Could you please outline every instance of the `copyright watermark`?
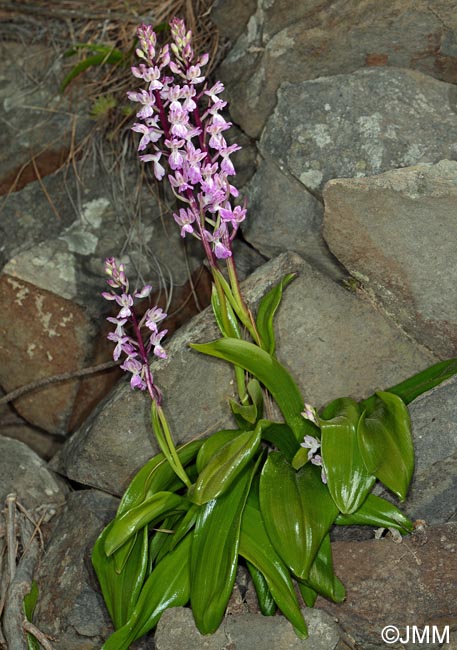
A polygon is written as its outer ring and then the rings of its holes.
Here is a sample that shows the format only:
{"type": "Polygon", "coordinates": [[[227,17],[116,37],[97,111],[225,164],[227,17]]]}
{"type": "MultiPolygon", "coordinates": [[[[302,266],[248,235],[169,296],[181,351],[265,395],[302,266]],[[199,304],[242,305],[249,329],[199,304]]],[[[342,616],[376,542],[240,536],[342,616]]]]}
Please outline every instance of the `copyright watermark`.
{"type": "Polygon", "coordinates": [[[403,644],[410,643],[416,644],[435,643],[449,643],[449,625],[440,628],[435,625],[427,625],[421,628],[415,625],[399,628],[393,625],[387,625],[382,629],[381,634],[382,641],[387,644],[393,644],[399,642],[403,644]]]}

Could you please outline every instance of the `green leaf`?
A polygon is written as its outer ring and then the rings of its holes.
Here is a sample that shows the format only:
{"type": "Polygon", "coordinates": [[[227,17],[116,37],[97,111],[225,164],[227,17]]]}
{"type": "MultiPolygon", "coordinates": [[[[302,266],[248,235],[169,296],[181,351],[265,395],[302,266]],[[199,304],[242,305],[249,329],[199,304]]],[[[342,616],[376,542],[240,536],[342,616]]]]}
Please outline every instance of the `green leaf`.
{"type": "Polygon", "coordinates": [[[287,460],[291,461],[300,446],[289,426],[283,423],[271,422],[270,425],[262,430],[262,439],[273,444],[283,453],[287,460]]]}
{"type": "Polygon", "coordinates": [[[227,490],[253,457],[260,445],[262,425],[264,421],[260,421],[254,431],[241,432],[236,438],[227,442],[216,452],[200,474],[189,496],[195,504],[201,505],[216,498],[227,490]]]}
{"type": "Polygon", "coordinates": [[[264,296],[259,304],[256,321],[256,327],[262,342],[262,348],[270,354],[275,355],[275,337],[273,325],[273,320],[281,301],[284,288],[295,278],[296,274],[292,273],[287,275],[264,296]]]}
{"type": "MultiPolygon", "coordinates": [[[[30,592],[25,595],[23,599],[23,605],[24,613],[26,618],[29,622],[33,622],[33,616],[36,605],[38,600],[39,592],[37,584],[35,581],[32,581],[31,586],[30,592]]],[[[41,646],[37,639],[31,633],[27,632],[27,646],[28,650],[40,650],[41,646]]]]}
{"type": "Polygon", "coordinates": [[[358,510],[349,515],[338,515],[334,523],[338,525],[368,525],[376,527],[391,528],[395,528],[404,534],[413,530],[414,526],[412,521],[407,517],[394,505],[385,499],[372,494],[370,494],[358,510]]]}
{"type": "Polygon", "coordinates": [[[260,503],[262,515],[268,535],[275,549],[285,563],[298,578],[306,580],[321,543],[337,516],[338,510],[326,486],[322,483],[319,469],[309,463],[296,472],[280,452],[274,452],[269,455],[261,473],[260,484],[260,503]]]}
{"type": "Polygon", "coordinates": [[[106,539],[114,525],[114,519],[102,532],[95,543],[92,554],[92,561],[108,611],[115,627],[119,628],[125,624],[130,616],[136,603],[145,578],[148,564],[148,532],[146,526],[136,536],[127,562],[120,573],[116,570],[115,555],[107,556],[104,549],[106,539]]]}
{"type": "Polygon", "coordinates": [[[256,498],[251,490],[248,501],[245,507],[242,520],[239,553],[263,575],[272,596],[280,609],[293,625],[301,638],[307,638],[307,629],[298,603],[293,584],[288,568],[272,545],[266,530],[256,498]]]}
{"type": "Polygon", "coordinates": [[[178,513],[164,519],[159,526],[153,533],[150,538],[149,547],[149,562],[148,573],[152,572],[158,556],[164,546],[169,544],[169,539],[170,537],[179,525],[186,513],[178,513]]]}
{"type": "Polygon", "coordinates": [[[87,69],[94,66],[99,66],[107,63],[116,65],[122,61],[123,57],[122,53],[117,50],[113,50],[109,51],[103,51],[88,57],[76,64],[64,79],[61,85],[61,92],[63,92],[70,82],[87,69]]]}
{"type": "MultiPolygon", "coordinates": [[[[404,381],[386,390],[386,392],[393,393],[402,399],[405,404],[409,404],[421,394],[431,389],[457,374],[457,359],[451,359],[436,363],[425,370],[420,372],[404,381]]],[[[376,399],[375,395],[362,402],[363,407],[369,407],[376,399]]]]}
{"type": "Polygon", "coordinates": [[[200,507],[195,527],[191,558],[191,604],[196,624],[201,634],[210,634],[216,631],[221,622],[232,591],[236,573],[241,519],[253,474],[257,468],[256,464],[250,463],[224,494],[200,507]]]}
{"type": "Polygon", "coordinates": [[[365,410],[359,421],[358,432],[358,441],[364,462],[369,473],[374,474],[384,485],[398,496],[401,501],[405,499],[414,468],[414,453],[410,425],[410,418],[407,408],[401,398],[393,394],[385,392],[377,392],[377,400],[369,409],[365,410]]]}
{"type": "Polygon", "coordinates": [[[164,610],[170,607],[182,606],[186,604],[189,598],[190,588],[189,577],[190,553],[192,542],[192,534],[184,538],[174,551],[168,554],[157,565],[144,584],[137,602],[127,623],[116,631],[103,645],[101,650],[128,650],[132,643],[155,627],[164,610]]]}
{"type": "Polygon", "coordinates": [[[165,555],[173,550],[177,545],[189,532],[194,527],[199,510],[199,506],[192,504],[187,512],[181,518],[175,527],[174,532],[168,535],[157,556],[157,562],[159,562],[165,555]]]}
{"type": "MultiPolygon", "coordinates": [[[[311,567],[306,584],[309,587],[315,592],[320,594],[336,603],[341,603],[345,597],[345,590],[343,585],[334,573],[330,536],[327,534],[324,538],[314,561],[311,567]]],[[[309,598],[310,594],[305,589],[304,594],[309,598]]],[[[302,586],[299,584],[300,590],[302,586]]]]}
{"type": "Polygon", "coordinates": [[[216,453],[227,443],[236,439],[240,433],[240,429],[230,429],[228,430],[221,430],[214,433],[205,439],[198,453],[196,463],[198,472],[201,473],[204,468],[205,468],[216,453]]]}
{"type": "MultiPolygon", "coordinates": [[[[121,500],[117,513],[118,518],[130,509],[139,505],[146,499],[161,491],[167,490],[172,491],[170,487],[175,481],[176,477],[174,472],[162,453],[159,453],[152,458],[140,469],[132,480],[125,492],[121,500]]],[[[186,466],[194,459],[203,443],[203,440],[197,440],[186,443],[177,449],[178,456],[182,464],[186,466]]],[[[176,489],[184,485],[181,481],[176,485],[176,489]]]]}
{"type": "Polygon", "coordinates": [[[256,379],[251,379],[247,385],[247,391],[251,399],[251,403],[246,405],[239,404],[235,401],[230,399],[229,402],[232,412],[236,416],[240,416],[245,423],[241,422],[242,428],[246,428],[246,423],[252,427],[262,417],[263,409],[263,396],[261,387],[259,383],[256,379]]]}
{"type": "Polygon", "coordinates": [[[310,608],[313,608],[318,595],[317,591],[316,591],[303,582],[297,582],[299,589],[306,606],[310,608]]]}
{"type": "Polygon", "coordinates": [[[300,392],[290,375],[276,359],[256,345],[249,342],[232,338],[226,338],[205,344],[194,344],[190,346],[202,353],[217,357],[239,366],[253,375],[268,389],[277,403],[287,423],[298,441],[302,440],[308,428],[305,419],[300,415],[304,408],[304,403],[300,392]]]}
{"type": "Polygon", "coordinates": [[[343,513],[351,513],[359,508],[372,488],[376,480],[375,476],[367,472],[358,444],[357,427],[360,416],[360,407],[355,401],[349,398],[342,398],[334,401],[325,408],[326,420],[322,416],[319,420],[321,431],[321,453],[329,491],[339,510],[343,513]]]}
{"type": "Polygon", "coordinates": [[[170,515],[179,512],[184,512],[188,510],[190,503],[186,498],[173,493],[164,491],[154,495],[139,505],[129,510],[124,514],[114,519],[105,540],[104,551],[109,556],[122,546],[133,535],[147,524],[153,525],[170,515]]]}
{"type": "Polygon", "coordinates": [[[262,573],[251,563],[246,560],[246,565],[252,580],[256,593],[260,610],[264,616],[273,616],[277,610],[276,602],[272,596],[266,580],[262,573]]]}

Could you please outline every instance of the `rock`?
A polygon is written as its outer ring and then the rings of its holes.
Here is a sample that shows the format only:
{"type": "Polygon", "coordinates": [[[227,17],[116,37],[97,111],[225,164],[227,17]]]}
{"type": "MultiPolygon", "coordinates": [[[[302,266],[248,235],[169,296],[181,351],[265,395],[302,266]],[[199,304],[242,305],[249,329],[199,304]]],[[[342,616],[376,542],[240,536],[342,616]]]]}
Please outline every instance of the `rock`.
{"type": "Polygon", "coordinates": [[[309,628],[309,637],[305,640],[298,639],[291,624],[283,617],[265,617],[260,614],[244,614],[237,616],[227,616],[219,628],[213,635],[203,636],[196,629],[191,610],[180,607],[166,610],[159,621],[154,639],[156,650],[249,650],[260,645],[275,650],[311,649],[316,650],[335,650],[340,637],[338,627],[332,618],[316,610],[307,610],[303,612],[309,628]]]}
{"type": "MultiPolygon", "coordinates": [[[[395,0],[380,6],[376,0],[368,0],[362,3],[357,0],[318,1],[312,0],[298,3],[291,0],[258,0],[257,9],[221,66],[220,75],[228,87],[231,113],[235,122],[251,137],[258,137],[275,105],[277,89],[283,81],[299,84],[303,81],[326,76],[351,73],[363,67],[393,66],[416,69],[450,83],[455,83],[457,77],[455,65],[457,55],[455,45],[457,27],[455,16],[446,0],[439,0],[432,6],[425,0],[395,0]]],[[[235,6],[245,6],[241,0],[235,6]]]]}
{"type": "MultiPolygon", "coordinates": [[[[85,311],[77,304],[4,273],[0,278],[0,289],[5,307],[0,313],[0,381],[4,389],[8,392],[30,382],[49,376],[77,370],[87,363],[92,344],[93,326],[85,311]]],[[[73,404],[78,388],[78,379],[54,385],[49,385],[28,393],[14,401],[15,408],[28,421],[50,433],[63,434],[67,432],[73,404]]]]}
{"type": "Polygon", "coordinates": [[[52,436],[26,424],[22,419],[18,418],[13,420],[0,421],[0,436],[5,436],[19,441],[25,444],[36,453],[44,460],[48,460],[54,456],[63,444],[63,440],[59,440],[56,436],[52,436]]]}
{"type": "MultiPolygon", "coordinates": [[[[412,536],[403,539],[402,544],[394,543],[391,538],[359,542],[334,542],[333,549],[335,572],[345,585],[347,594],[344,604],[336,605],[319,598],[316,606],[337,618],[345,633],[354,640],[356,645],[366,650],[386,648],[380,633],[385,626],[396,626],[399,630],[401,637],[406,639],[406,628],[416,626],[421,630],[428,625],[432,636],[432,626],[436,625],[439,635],[443,634],[445,626],[449,626],[450,638],[455,639],[457,615],[457,583],[449,577],[457,573],[457,523],[451,523],[416,531],[412,536]]],[[[390,647],[411,650],[416,647],[411,635],[411,643],[389,643],[390,647]]],[[[442,646],[437,643],[425,646],[434,649],[442,646]]]]}
{"type": "Polygon", "coordinates": [[[70,493],[65,509],[54,524],[55,532],[48,545],[35,577],[39,591],[38,603],[34,617],[34,621],[41,631],[53,638],[52,644],[55,650],[90,650],[100,647],[113,630],[112,625],[105,607],[90,560],[93,545],[102,528],[111,520],[117,510],[118,500],[108,495],[91,490],[70,493]]]}
{"type": "Polygon", "coordinates": [[[361,69],[351,74],[339,75],[298,83],[283,83],[278,92],[278,103],[266,126],[259,147],[278,161],[279,166],[292,174],[311,192],[319,193],[329,179],[373,175],[395,168],[455,157],[455,142],[457,138],[457,116],[453,101],[455,86],[438,81],[419,72],[388,68],[361,69]]]}
{"type": "Polygon", "coordinates": [[[22,442],[0,435],[0,500],[2,504],[9,493],[16,493],[18,501],[29,510],[46,508],[53,510],[64,503],[68,490],[65,484],[49,470],[46,464],[38,455],[22,442]]]}
{"type": "Polygon", "coordinates": [[[242,225],[243,236],[253,247],[263,255],[270,258],[286,251],[295,251],[312,265],[328,274],[334,279],[341,279],[342,274],[339,266],[335,261],[322,237],[321,231],[323,211],[322,203],[303,187],[294,177],[278,168],[274,161],[268,158],[263,158],[255,175],[246,188],[248,200],[248,217],[242,225]]]}
{"type": "MultiPolygon", "coordinates": [[[[298,277],[286,290],[276,321],[279,358],[291,372],[309,402],[319,405],[340,396],[366,397],[378,388],[387,388],[435,362],[434,356],[419,348],[377,311],[312,268],[297,255],[289,253],[282,255],[259,268],[243,285],[249,304],[255,307],[263,294],[289,272],[298,272],[298,277]]],[[[52,467],[73,480],[120,495],[135,472],[158,448],[153,440],[149,417],[149,400],[143,393],[132,392],[127,381],[122,381],[88,421],[75,434],[52,462],[52,467]]],[[[234,390],[230,365],[199,354],[188,347],[189,342],[206,342],[218,337],[211,312],[206,310],[177,332],[167,345],[168,359],[152,364],[156,379],[165,396],[164,407],[176,442],[182,442],[233,425],[227,403],[234,390]]]]}
{"type": "Polygon", "coordinates": [[[211,21],[216,24],[222,37],[227,39],[232,42],[236,40],[243,31],[249,19],[256,9],[257,0],[245,0],[243,3],[238,0],[218,0],[215,4],[211,11],[211,21]]]}
{"type": "Polygon", "coordinates": [[[457,192],[457,162],[444,160],[434,165],[423,165],[401,170],[395,170],[372,178],[335,180],[328,183],[325,192],[324,236],[331,250],[352,275],[361,280],[364,290],[413,337],[440,357],[457,356],[457,307],[455,296],[457,276],[453,238],[448,235],[455,229],[454,208],[457,192]]]}
{"type": "Polygon", "coordinates": [[[76,99],[75,94],[64,96],[60,94],[60,85],[64,77],[62,66],[62,57],[58,56],[54,48],[35,43],[24,46],[23,42],[2,42],[0,48],[3,65],[0,74],[0,117],[2,125],[0,137],[0,194],[19,190],[32,180],[44,177],[62,166],[69,155],[71,147],[76,147],[89,132],[94,123],[89,118],[89,112],[83,97],[78,97],[77,108],[71,101],[76,99]]]}

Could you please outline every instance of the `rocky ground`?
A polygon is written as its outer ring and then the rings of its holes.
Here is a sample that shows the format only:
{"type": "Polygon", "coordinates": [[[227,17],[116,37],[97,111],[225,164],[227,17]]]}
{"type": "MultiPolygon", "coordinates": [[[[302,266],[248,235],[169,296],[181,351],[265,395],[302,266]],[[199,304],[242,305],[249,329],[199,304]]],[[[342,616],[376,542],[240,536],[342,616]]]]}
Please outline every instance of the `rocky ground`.
{"type": "MultiPolygon", "coordinates": [[[[266,290],[288,272],[297,272],[297,278],[287,289],[277,317],[278,356],[295,377],[308,401],[318,406],[345,394],[359,399],[398,382],[440,360],[457,356],[457,266],[455,262],[457,175],[457,20],[451,0],[347,1],[225,0],[214,7],[212,18],[232,45],[217,72],[226,85],[232,118],[245,149],[239,159],[239,183],[250,207],[237,250],[248,302],[254,307],[266,290]]],[[[90,139],[93,125],[85,98],[75,91],[59,95],[64,60],[44,42],[25,48],[16,40],[0,42],[0,186],[2,193],[0,228],[0,385],[5,392],[59,373],[67,378],[0,404],[0,501],[6,503],[0,526],[0,615],[4,601],[0,646],[13,650],[26,648],[18,615],[21,591],[33,573],[40,592],[33,622],[57,650],[91,650],[99,647],[112,629],[89,562],[93,541],[115,512],[118,500],[135,471],[156,451],[148,420],[148,401],[113,370],[82,377],[77,371],[110,361],[110,351],[104,342],[103,261],[107,255],[122,256],[140,281],[150,279],[173,315],[167,360],[155,362],[157,379],[166,396],[166,411],[179,442],[225,425],[232,388],[229,368],[188,349],[188,341],[205,342],[217,336],[208,305],[209,283],[197,249],[183,249],[179,234],[169,221],[170,205],[139,184],[135,154],[124,156],[121,171],[109,148],[100,152],[90,139]],[[61,164],[78,142],[91,151],[72,166],[61,164]],[[31,531],[28,516],[38,522],[44,542],[31,531]],[[12,538],[18,542],[17,554],[11,557],[12,538]]],[[[457,649],[457,379],[451,379],[411,403],[417,466],[405,511],[427,525],[402,542],[358,533],[358,539],[334,535],[335,570],[347,587],[347,600],[338,606],[320,599],[315,610],[306,612],[311,637],[301,642],[283,617],[263,618],[257,611],[252,585],[241,570],[225,622],[214,637],[200,637],[186,608],[166,611],[155,633],[136,646],[161,650],[249,650],[261,644],[274,649],[370,650],[385,647],[380,632],[386,626],[450,629],[449,645],[433,639],[424,647],[457,649]]],[[[412,640],[389,645],[410,650],[418,645],[412,640]]]]}

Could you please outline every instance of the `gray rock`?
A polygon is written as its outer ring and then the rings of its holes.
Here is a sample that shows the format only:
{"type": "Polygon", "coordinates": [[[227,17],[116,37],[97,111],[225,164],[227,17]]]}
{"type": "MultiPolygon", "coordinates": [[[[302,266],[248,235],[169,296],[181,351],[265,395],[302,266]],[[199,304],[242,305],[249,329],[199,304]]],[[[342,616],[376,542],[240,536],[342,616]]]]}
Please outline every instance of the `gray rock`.
{"type": "Polygon", "coordinates": [[[368,0],[362,3],[357,0],[339,0],[331,2],[280,0],[258,0],[256,10],[221,67],[220,73],[229,90],[231,113],[236,123],[252,137],[258,137],[276,102],[276,91],[283,81],[299,84],[305,80],[326,76],[349,73],[366,66],[394,66],[416,69],[450,83],[456,82],[454,43],[457,25],[447,0],[437,0],[431,7],[427,0],[396,0],[381,5],[375,0],[368,0]]]}
{"type": "Polygon", "coordinates": [[[3,423],[0,419],[0,436],[5,436],[17,440],[24,443],[44,460],[48,460],[54,456],[63,444],[63,440],[60,440],[55,436],[50,435],[36,428],[27,425],[24,421],[19,418],[4,421],[3,423]]]}
{"type": "Polygon", "coordinates": [[[328,179],[375,175],[396,167],[403,167],[425,162],[433,163],[445,158],[454,159],[457,155],[457,115],[454,106],[454,86],[438,81],[419,72],[388,68],[361,69],[349,75],[339,75],[298,83],[283,83],[278,93],[278,102],[262,136],[260,148],[278,160],[279,165],[295,176],[305,187],[314,192],[320,192],[328,179]]]}
{"type": "Polygon", "coordinates": [[[340,267],[331,254],[323,239],[321,232],[323,209],[322,203],[318,200],[299,182],[291,175],[282,170],[270,158],[262,158],[258,170],[246,188],[248,200],[248,216],[242,227],[243,235],[248,242],[263,255],[270,258],[286,251],[295,251],[312,265],[328,274],[334,279],[340,279],[342,275],[340,267]]]}
{"type": "Polygon", "coordinates": [[[10,493],[16,493],[18,501],[24,506],[31,510],[38,508],[45,509],[54,509],[64,503],[68,492],[67,486],[50,470],[42,459],[24,443],[4,436],[0,436],[0,502],[4,502],[5,497],[10,493]]]}
{"type": "Polygon", "coordinates": [[[89,119],[89,109],[86,101],[80,96],[76,108],[73,103],[76,97],[74,88],[71,98],[60,94],[60,85],[64,77],[62,66],[62,57],[57,54],[54,48],[41,44],[36,44],[24,46],[24,42],[2,42],[0,47],[2,66],[0,73],[0,118],[2,125],[0,133],[0,194],[20,188],[34,176],[34,167],[42,178],[62,165],[69,153],[71,146],[76,147],[93,126],[93,121],[89,119]]]}
{"type": "Polygon", "coordinates": [[[242,2],[238,0],[217,0],[211,11],[211,19],[217,26],[222,37],[228,39],[232,42],[238,38],[242,32],[251,16],[255,12],[257,0],[246,0],[242,2]]]}
{"type": "Polygon", "coordinates": [[[450,642],[455,642],[457,631],[457,583],[451,578],[457,570],[457,526],[456,522],[417,531],[397,544],[390,537],[362,542],[334,542],[333,547],[334,570],[346,588],[346,601],[337,605],[319,598],[315,606],[337,618],[340,626],[357,647],[366,650],[380,650],[386,648],[380,633],[387,626],[395,626],[399,631],[400,638],[407,640],[403,645],[397,639],[390,637],[389,646],[395,649],[415,650],[419,642],[414,638],[413,625],[420,631],[429,626],[429,643],[423,645],[429,649],[449,646],[441,644],[433,631],[435,627],[441,637],[448,625],[450,642]],[[406,636],[408,626],[410,635],[409,643],[406,636]]]}
{"type": "MultiPolygon", "coordinates": [[[[297,255],[288,252],[259,268],[243,285],[250,305],[255,307],[262,295],[288,272],[297,272],[299,277],[287,288],[276,321],[279,358],[294,376],[307,401],[319,405],[341,396],[366,397],[378,388],[385,388],[396,383],[433,363],[434,357],[418,347],[380,314],[365,303],[312,268],[297,255]]],[[[52,463],[52,467],[76,481],[103,489],[114,494],[121,494],[133,474],[157,449],[152,437],[149,419],[149,401],[145,394],[131,392],[128,382],[122,381],[96,413],[67,443],[52,463]]],[[[167,346],[168,359],[152,364],[156,379],[165,396],[164,406],[176,441],[181,442],[232,425],[227,400],[233,393],[232,373],[228,364],[198,354],[188,347],[189,342],[205,342],[218,337],[211,313],[207,309],[178,331],[167,346]]]]}
{"type": "MultiPolygon", "coordinates": [[[[349,272],[362,282],[364,290],[414,338],[441,357],[455,357],[457,350],[457,303],[455,296],[457,277],[454,242],[451,234],[455,231],[455,202],[457,195],[457,162],[444,160],[434,165],[422,165],[402,170],[395,170],[375,177],[360,179],[342,179],[329,182],[325,190],[324,236],[332,251],[349,272]]],[[[447,139],[452,148],[452,136],[447,139]]]]}
{"type": "Polygon", "coordinates": [[[321,611],[307,610],[303,612],[308,625],[309,637],[305,640],[298,639],[291,624],[283,616],[265,617],[260,614],[244,614],[237,616],[227,616],[217,631],[212,636],[203,636],[196,629],[191,610],[184,608],[174,608],[166,611],[159,621],[154,639],[156,650],[249,650],[260,645],[275,650],[293,650],[297,649],[332,650],[337,646],[340,636],[338,626],[332,618],[321,611]]]}
{"type": "Polygon", "coordinates": [[[93,545],[102,528],[110,521],[115,513],[118,503],[117,499],[100,492],[88,490],[73,493],[69,496],[67,505],[54,525],[54,534],[48,545],[35,577],[39,590],[39,597],[34,620],[39,629],[53,638],[52,645],[57,650],[92,650],[100,646],[113,630],[112,625],[104,605],[95,574],[92,568],[90,557],[93,545]]]}

